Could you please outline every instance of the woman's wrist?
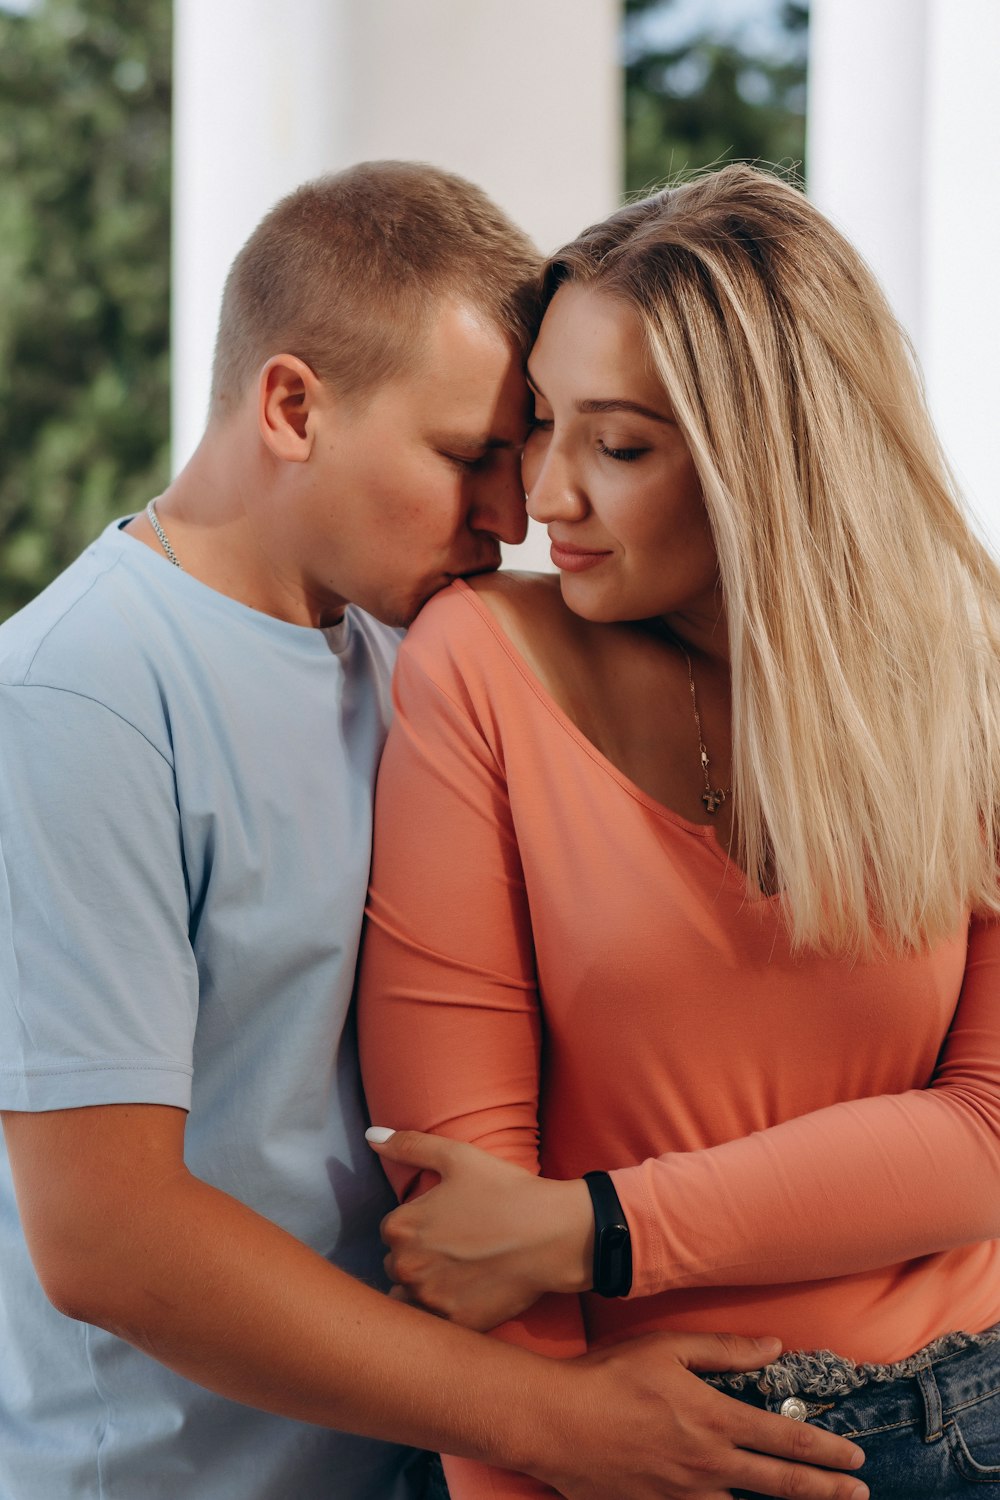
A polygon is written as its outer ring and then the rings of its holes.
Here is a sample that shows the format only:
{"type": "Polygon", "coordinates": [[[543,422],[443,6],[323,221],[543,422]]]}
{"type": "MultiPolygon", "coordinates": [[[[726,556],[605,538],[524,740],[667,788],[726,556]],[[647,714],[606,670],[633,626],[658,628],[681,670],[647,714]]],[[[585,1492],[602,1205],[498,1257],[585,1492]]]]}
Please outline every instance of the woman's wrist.
{"type": "Polygon", "coordinates": [[[544,1258],[547,1290],[562,1293],[579,1293],[592,1287],[594,1236],[594,1218],[590,1194],[583,1178],[566,1181],[545,1180],[549,1200],[550,1238],[548,1250],[544,1258]]]}
{"type": "Polygon", "coordinates": [[[594,1223],[593,1290],[606,1298],[627,1296],[632,1284],[632,1260],[630,1231],[613,1180],[608,1172],[594,1169],[584,1174],[593,1209],[594,1223]]]}

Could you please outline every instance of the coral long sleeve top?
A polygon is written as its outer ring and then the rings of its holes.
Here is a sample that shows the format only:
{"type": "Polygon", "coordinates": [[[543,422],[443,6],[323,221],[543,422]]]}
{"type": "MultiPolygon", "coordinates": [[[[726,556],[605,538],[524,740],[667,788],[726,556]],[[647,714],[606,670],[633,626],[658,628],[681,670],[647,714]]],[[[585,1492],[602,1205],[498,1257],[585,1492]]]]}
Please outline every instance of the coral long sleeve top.
{"type": "MultiPolygon", "coordinates": [[[[859,1361],[897,1361],[949,1329],[980,1330],[1000,1319],[1000,1068],[1000,927],[976,921],[928,954],[866,963],[791,952],[775,901],[751,896],[711,829],[687,822],[647,796],[599,753],[552,700],[473,588],[459,581],[425,608],[403,646],[396,673],[396,716],[380,771],[374,860],[359,1012],[365,1085],[374,1120],[459,1137],[556,1179],[610,1169],[633,1235],[634,1285],[628,1300],[547,1297],[502,1335],[552,1354],[568,1354],[653,1329],[774,1334],[790,1348],[829,1348],[859,1361]]],[[[464,1465],[450,1476],[458,1494],[534,1492],[494,1477],[490,1490],[464,1465]]],[[[404,1195],[417,1186],[397,1169],[396,1186],[404,1195]]]]}

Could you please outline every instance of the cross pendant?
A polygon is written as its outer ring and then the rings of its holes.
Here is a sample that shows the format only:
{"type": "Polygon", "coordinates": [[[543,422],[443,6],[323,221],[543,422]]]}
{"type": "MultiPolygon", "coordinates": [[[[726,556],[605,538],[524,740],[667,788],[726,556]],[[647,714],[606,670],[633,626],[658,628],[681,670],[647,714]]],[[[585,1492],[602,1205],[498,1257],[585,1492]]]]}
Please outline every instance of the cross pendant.
{"type": "Polygon", "coordinates": [[[726,799],[726,792],[720,788],[713,791],[710,789],[702,794],[702,800],[707,812],[713,816],[719,807],[726,799]]]}

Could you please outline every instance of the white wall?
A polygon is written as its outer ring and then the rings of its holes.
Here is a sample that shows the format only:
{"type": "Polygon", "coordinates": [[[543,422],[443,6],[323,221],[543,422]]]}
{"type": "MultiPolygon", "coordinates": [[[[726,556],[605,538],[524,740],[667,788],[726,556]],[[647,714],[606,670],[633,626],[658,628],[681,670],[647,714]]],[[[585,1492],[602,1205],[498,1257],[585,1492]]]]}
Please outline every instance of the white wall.
{"type": "Polygon", "coordinates": [[[1000,3],[996,0],[812,0],[807,173],[810,196],[847,233],[873,266],[918,350],[932,411],[949,457],[985,535],[1000,552],[1000,200],[992,179],[1000,138],[1000,3]]]}
{"type": "MultiPolygon", "coordinates": [[[[617,206],[620,183],[619,0],[294,0],[175,0],[173,403],[173,459],[175,470],[185,462],[200,437],[207,409],[211,356],[222,286],[232,258],[259,219],[279,197],[307,178],[374,156],[426,160],[475,179],[548,251],[617,206]]],[[[546,550],[537,537],[525,549],[510,549],[518,566],[547,566],[546,550]]]]}

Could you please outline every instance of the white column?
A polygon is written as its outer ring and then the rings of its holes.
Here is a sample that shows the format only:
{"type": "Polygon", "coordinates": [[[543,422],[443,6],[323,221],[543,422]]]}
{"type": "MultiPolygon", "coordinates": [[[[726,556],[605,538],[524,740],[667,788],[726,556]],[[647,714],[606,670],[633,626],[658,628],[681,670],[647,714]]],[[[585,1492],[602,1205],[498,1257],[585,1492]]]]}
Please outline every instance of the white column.
{"type": "Polygon", "coordinates": [[[807,172],[810,196],[842,228],[868,259],[914,342],[925,376],[930,404],[947,453],[985,535],[1000,550],[1000,444],[996,414],[1000,408],[1000,202],[988,176],[1000,141],[1000,95],[995,78],[1000,49],[1000,4],[995,0],[813,0],[811,15],[807,172]]]}
{"type": "Polygon", "coordinates": [[[993,174],[1000,147],[1000,3],[996,0],[935,0],[927,33],[928,124],[924,150],[927,174],[922,230],[925,292],[920,344],[930,403],[955,471],[994,549],[1000,554],[1000,200],[993,174]]]}
{"type": "Polygon", "coordinates": [[[344,163],[338,147],[345,134],[346,74],[350,64],[341,5],[318,0],[174,0],[172,348],[172,454],[174,471],[183,466],[201,437],[207,415],[212,355],[223,285],[233,257],[264,213],[295,184],[344,163]]]}
{"type": "MultiPolygon", "coordinates": [[[[207,410],[211,357],[222,287],[229,263],[255,224],[276,199],[307,178],[365,159],[387,157],[430,161],[480,183],[548,251],[618,205],[620,188],[621,118],[618,28],[619,0],[317,0],[175,0],[173,415],[174,468],[182,466],[200,437],[207,410]]],[[[547,566],[545,548],[536,537],[523,549],[509,549],[518,566],[547,566]]]]}

